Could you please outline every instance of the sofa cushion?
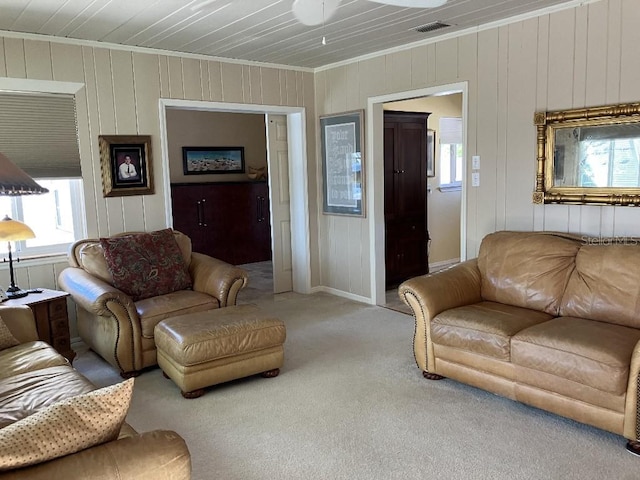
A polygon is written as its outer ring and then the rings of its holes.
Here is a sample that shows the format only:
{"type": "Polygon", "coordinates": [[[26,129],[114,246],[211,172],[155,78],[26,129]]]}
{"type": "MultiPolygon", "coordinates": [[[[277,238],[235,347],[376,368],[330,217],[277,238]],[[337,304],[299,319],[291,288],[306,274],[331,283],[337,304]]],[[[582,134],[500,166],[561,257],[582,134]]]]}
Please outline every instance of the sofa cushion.
{"type": "Polygon", "coordinates": [[[586,385],[611,394],[620,395],[626,391],[632,352],[636,344],[640,339],[640,330],[608,323],[573,317],[560,317],[544,323],[527,328],[512,338],[511,359],[514,364],[540,371],[586,385]]]}
{"type": "Polygon", "coordinates": [[[13,347],[19,344],[18,340],[14,336],[4,322],[0,316],[0,351],[1,351],[7,348],[13,347]]]}
{"type": "Polygon", "coordinates": [[[209,295],[199,292],[188,290],[183,290],[175,292],[141,300],[135,303],[136,309],[140,318],[142,332],[142,336],[150,339],[154,338],[154,330],[156,325],[165,318],[191,313],[214,309],[219,307],[219,303],[217,299],[209,295]]]}
{"type": "Polygon", "coordinates": [[[549,233],[535,232],[496,232],[485,237],[481,244],[477,263],[481,274],[481,293],[483,300],[497,302],[542,311],[557,316],[562,296],[575,265],[575,257],[581,244],[579,240],[549,233]]]}
{"type": "Polygon", "coordinates": [[[129,407],[133,388],[133,378],[121,383],[69,398],[56,403],[32,415],[4,428],[0,437],[0,469],[6,470],[35,464],[74,453],[117,438],[129,407]]]}
{"type": "Polygon", "coordinates": [[[640,261],[640,245],[634,242],[630,244],[596,245],[584,245],[579,251],[576,258],[576,268],[569,281],[563,298],[560,311],[563,316],[573,316],[633,327],[640,328],[640,261]]]}
{"type": "Polygon", "coordinates": [[[15,375],[0,380],[0,428],[26,417],[41,409],[66,398],[94,390],[95,386],[69,365],[44,368],[15,375]]]}
{"type": "Polygon", "coordinates": [[[28,342],[0,351],[0,379],[6,378],[24,373],[51,367],[68,365],[67,359],[57,352],[51,346],[44,342],[40,341],[28,342]]]}
{"type": "Polygon", "coordinates": [[[171,229],[166,229],[149,233],[143,233],[100,239],[106,261],[113,280],[113,286],[130,295],[134,301],[185,289],[191,288],[192,284],[187,267],[171,229]]]}
{"type": "Polygon", "coordinates": [[[548,313],[492,302],[483,302],[475,304],[456,308],[444,311],[431,320],[431,338],[434,343],[452,347],[506,361],[510,361],[510,351],[511,337],[525,328],[547,321],[552,318],[548,313]]]}

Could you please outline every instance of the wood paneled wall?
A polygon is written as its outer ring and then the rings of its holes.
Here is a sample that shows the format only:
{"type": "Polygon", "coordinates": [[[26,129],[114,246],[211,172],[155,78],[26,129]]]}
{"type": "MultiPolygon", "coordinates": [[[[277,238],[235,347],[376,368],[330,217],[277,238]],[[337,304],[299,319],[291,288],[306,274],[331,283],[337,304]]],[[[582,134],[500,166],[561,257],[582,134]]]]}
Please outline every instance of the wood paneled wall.
{"type": "MultiPolygon", "coordinates": [[[[81,163],[84,187],[88,236],[105,236],[124,231],[152,230],[166,227],[164,179],[168,172],[162,172],[159,109],[159,99],[163,98],[306,107],[308,132],[315,132],[314,93],[313,72],[274,68],[116,49],[100,48],[53,41],[45,41],[0,36],[0,77],[7,77],[81,83],[86,85],[76,96],[81,163]],[[155,195],[103,198],[98,139],[101,134],[152,135],[153,165],[155,195]]],[[[49,264],[33,261],[18,267],[18,280],[21,287],[36,286],[55,288],[58,271],[66,265],[61,258],[59,263],[49,264]]],[[[310,196],[312,233],[317,233],[315,213],[317,196],[315,170],[310,168],[310,196]]],[[[311,236],[312,265],[318,265],[316,235],[311,236]]],[[[315,139],[313,134],[306,139],[310,158],[315,155],[315,139]]],[[[1,270],[0,285],[8,285],[8,270],[1,270]]],[[[318,283],[319,275],[312,274],[312,282],[318,283]]]]}
{"type": "MultiPolygon", "coordinates": [[[[640,66],[637,50],[640,39],[640,11],[636,0],[603,0],[487,30],[341,66],[316,73],[316,108],[318,115],[365,108],[369,97],[461,82],[468,82],[467,141],[467,166],[472,155],[481,155],[480,187],[468,188],[466,229],[467,233],[467,257],[474,257],[484,235],[497,230],[550,230],[607,236],[640,236],[640,209],[630,207],[533,205],[531,195],[534,187],[536,137],[532,119],[535,111],[640,101],[640,66]]],[[[366,219],[320,216],[321,283],[356,295],[369,296],[369,214],[366,219]]]]}

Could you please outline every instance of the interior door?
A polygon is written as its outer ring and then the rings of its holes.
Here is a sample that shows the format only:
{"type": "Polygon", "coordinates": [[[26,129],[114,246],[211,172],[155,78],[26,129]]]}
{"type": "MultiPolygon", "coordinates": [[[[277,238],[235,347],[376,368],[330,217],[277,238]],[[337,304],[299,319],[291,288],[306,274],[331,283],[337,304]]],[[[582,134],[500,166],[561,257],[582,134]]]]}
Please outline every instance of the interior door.
{"type": "Polygon", "coordinates": [[[289,181],[289,168],[287,130],[287,120],[286,115],[266,115],[267,133],[267,142],[269,173],[269,189],[271,201],[272,249],[272,253],[274,284],[274,293],[291,292],[293,288],[292,271],[291,225],[289,181]]]}

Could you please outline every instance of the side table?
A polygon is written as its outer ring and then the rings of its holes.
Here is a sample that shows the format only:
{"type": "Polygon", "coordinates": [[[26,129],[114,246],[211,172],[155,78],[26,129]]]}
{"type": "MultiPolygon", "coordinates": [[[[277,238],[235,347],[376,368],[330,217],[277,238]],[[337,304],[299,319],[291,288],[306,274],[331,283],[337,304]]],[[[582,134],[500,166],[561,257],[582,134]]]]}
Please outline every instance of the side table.
{"type": "Polygon", "coordinates": [[[47,289],[42,289],[42,293],[30,293],[26,296],[21,298],[7,300],[0,305],[5,306],[28,305],[34,313],[39,339],[48,343],[71,362],[72,362],[76,354],[71,348],[67,304],[66,298],[70,295],[66,292],[47,289]]]}

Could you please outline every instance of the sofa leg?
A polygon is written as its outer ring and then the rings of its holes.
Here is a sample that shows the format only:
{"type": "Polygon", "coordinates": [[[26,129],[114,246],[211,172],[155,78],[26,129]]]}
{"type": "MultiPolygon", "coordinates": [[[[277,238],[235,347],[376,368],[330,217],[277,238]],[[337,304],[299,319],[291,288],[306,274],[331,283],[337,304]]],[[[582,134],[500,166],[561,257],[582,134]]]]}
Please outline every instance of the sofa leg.
{"type": "Polygon", "coordinates": [[[423,371],[423,377],[430,380],[438,380],[445,379],[446,377],[436,374],[425,371],[423,371]]]}
{"type": "Polygon", "coordinates": [[[637,456],[640,456],[640,441],[630,440],[627,443],[626,448],[629,452],[637,456]]]}
{"type": "Polygon", "coordinates": [[[124,379],[128,379],[136,377],[140,375],[142,373],[139,371],[132,371],[130,372],[120,372],[120,376],[124,379]]]}
{"type": "Polygon", "coordinates": [[[170,378],[166,373],[165,371],[162,371],[162,373],[165,379],[169,379],[170,378]]]}
{"type": "Polygon", "coordinates": [[[278,376],[279,374],[280,369],[278,368],[270,370],[261,373],[261,376],[265,378],[272,378],[278,376]]]}
{"type": "Polygon", "coordinates": [[[200,397],[205,393],[204,389],[198,389],[193,391],[187,392],[182,391],[181,393],[184,398],[187,399],[192,399],[200,397]]]}

